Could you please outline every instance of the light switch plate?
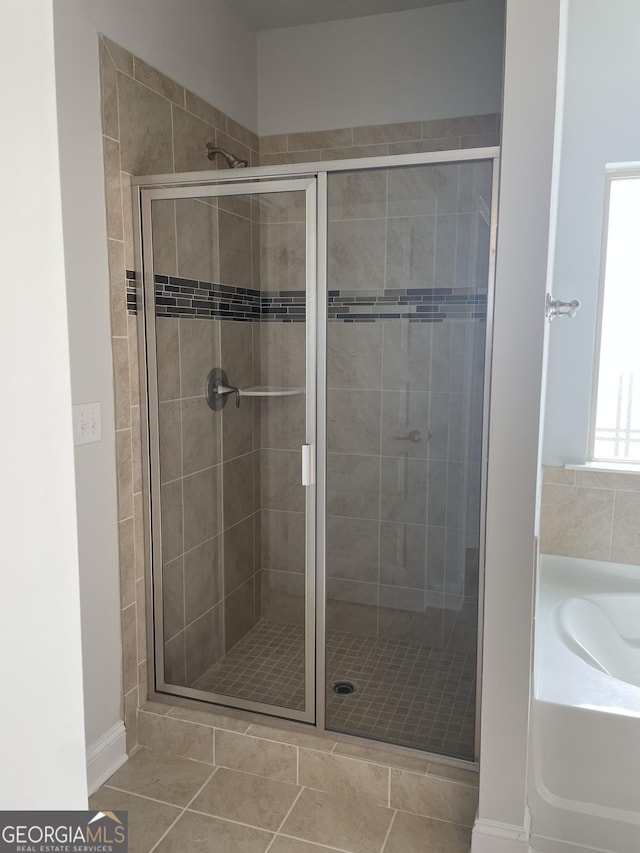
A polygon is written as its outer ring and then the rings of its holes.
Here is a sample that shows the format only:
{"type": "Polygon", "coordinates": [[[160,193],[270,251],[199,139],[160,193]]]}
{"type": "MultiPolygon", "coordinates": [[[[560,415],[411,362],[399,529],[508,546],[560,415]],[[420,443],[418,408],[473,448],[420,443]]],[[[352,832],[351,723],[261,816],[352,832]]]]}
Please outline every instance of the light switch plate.
{"type": "Polygon", "coordinates": [[[101,427],[101,406],[100,402],[92,402],[88,403],[73,404],[73,422],[74,446],[101,441],[102,436],[101,427]]]}

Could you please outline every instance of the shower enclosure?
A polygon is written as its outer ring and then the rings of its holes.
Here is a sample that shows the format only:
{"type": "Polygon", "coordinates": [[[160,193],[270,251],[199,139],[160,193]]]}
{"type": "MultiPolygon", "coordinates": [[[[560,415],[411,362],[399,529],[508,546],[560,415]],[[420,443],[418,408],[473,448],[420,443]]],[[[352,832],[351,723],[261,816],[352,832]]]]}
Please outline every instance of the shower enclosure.
{"type": "Polygon", "coordinates": [[[142,271],[137,285],[147,464],[150,641],[154,650],[150,690],[285,718],[329,730],[468,760],[477,758],[476,674],[479,670],[487,360],[496,220],[497,148],[141,178],[134,187],[142,271]]]}

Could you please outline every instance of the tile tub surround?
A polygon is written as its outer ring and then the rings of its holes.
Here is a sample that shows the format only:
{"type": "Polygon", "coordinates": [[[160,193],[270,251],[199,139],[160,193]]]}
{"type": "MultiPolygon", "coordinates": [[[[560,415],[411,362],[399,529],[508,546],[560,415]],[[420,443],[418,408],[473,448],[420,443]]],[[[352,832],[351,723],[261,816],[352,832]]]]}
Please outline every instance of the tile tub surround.
{"type": "Polygon", "coordinates": [[[559,467],[544,467],[540,527],[540,549],[542,553],[640,565],[640,475],[633,473],[608,472],[591,469],[572,470],[559,467]]]}
{"type": "Polygon", "coordinates": [[[138,351],[136,318],[127,314],[126,271],[134,268],[133,231],[131,215],[129,175],[223,167],[225,163],[211,163],[204,152],[205,141],[213,141],[255,164],[258,160],[258,138],[226,115],[106,38],[99,41],[109,267],[111,300],[111,321],[114,373],[122,622],[124,674],[123,698],[128,750],[136,744],[136,709],[147,694],[147,663],[144,573],[145,567],[140,437],[140,401],[138,381],[138,351]]]}
{"type": "Polygon", "coordinates": [[[144,746],[92,797],[92,808],[128,808],[130,823],[137,842],[136,851],[159,849],[189,849],[180,833],[189,831],[191,818],[208,816],[200,828],[211,840],[212,850],[226,851],[248,841],[244,835],[233,836],[231,825],[264,833],[262,849],[298,851],[306,843],[349,853],[401,853],[423,853],[426,842],[448,853],[467,853],[477,802],[477,773],[437,764],[422,758],[350,742],[339,742],[298,729],[274,728],[244,719],[149,702],[139,713],[140,738],[144,746]]]}

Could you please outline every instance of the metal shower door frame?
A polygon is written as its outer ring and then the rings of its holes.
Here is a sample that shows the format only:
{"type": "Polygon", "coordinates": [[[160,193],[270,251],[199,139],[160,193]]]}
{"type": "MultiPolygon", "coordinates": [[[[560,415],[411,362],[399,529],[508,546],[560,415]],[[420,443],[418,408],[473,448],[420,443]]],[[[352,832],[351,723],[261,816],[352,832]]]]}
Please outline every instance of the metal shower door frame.
{"type": "MultiPolygon", "coordinates": [[[[336,172],[363,171],[408,166],[451,165],[485,160],[492,163],[492,183],[490,211],[490,231],[483,405],[478,610],[475,727],[476,731],[474,754],[475,761],[479,761],[482,690],[485,557],[489,414],[490,409],[495,269],[498,223],[498,198],[500,163],[500,147],[492,147],[452,150],[244,168],[238,173],[227,170],[181,173],[132,178],[134,202],[134,228],[140,220],[140,200],[143,189],[166,186],[202,189],[213,185],[260,181],[261,191],[277,180],[307,177],[317,181],[317,219],[316,248],[317,289],[315,295],[316,318],[314,359],[316,368],[315,386],[317,394],[316,415],[316,449],[315,602],[315,665],[316,697],[315,720],[308,720],[321,732],[327,731],[325,715],[326,677],[326,567],[327,427],[326,375],[327,357],[327,266],[328,232],[327,209],[328,174],[336,172]]],[[[460,767],[468,767],[470,762],[384,742],[385,749],[403,754],[428,755],[438,762],[460,767]]],[[[340,739],[362,744],[365,737],[339,734],[340,739]]],[[[271,705],[258,712],[274,715],[271,705]]],[[[138,335],[142,363],[143,335],[138,335]]],[[[224,696],[218,704],[229,707],[229,701],[224,696]]],[[[202,697],[208,702],[216,701],[210,693],[202,697]]],[[[148,607],[150,582],[146,585],[148,607]]],[[[164,695],[159,693],[154,697],[162,701],[164,695]]],[[[150,509],[145,502],[145,517],[150,509]]],[[[152,572],[147,564],[147,579],[152,572]]],[[[149,674],[150,691],[154,688],[149,674]]],[[[141,396],[146,397],[141,383],[141,396]]],[[[143,455],[145,450],[143,430],[143,455]]],[[[151,640],[153,635],[148,623],[151,640]]]]}
{"type": "Polygon", "coordinates": [[[145,527],[147,551],[147,612],[154,615],[147,623],[148,660],[154,660],[148,676],[150,692],[160,698],[168,694],[307,723],[315,722],[315,536],[316,492],[314,480],[305,489],[305,707],[302,711],[168,683],[164,676],[164,640],[159,407],[157,383],[157,365],[152,207],[152,201],[269,194],[287,192],[305,192],[306,260],[306,376],[305,397],[306,407],[305,444],[316,446],[316,336],[317,182],[315,178],[294,178],[265,183],[251,182],[181,186],[148,187],[140,186],[134,189],[135,222],[139,227],[137,245],[141,252],[139,256],[142,275],[136,286],[137,294],[140,365],[146,365],[145,382],[141,386],[141,397],[144,404],[143,435],[143,480],[145,501],[145,527]]]}

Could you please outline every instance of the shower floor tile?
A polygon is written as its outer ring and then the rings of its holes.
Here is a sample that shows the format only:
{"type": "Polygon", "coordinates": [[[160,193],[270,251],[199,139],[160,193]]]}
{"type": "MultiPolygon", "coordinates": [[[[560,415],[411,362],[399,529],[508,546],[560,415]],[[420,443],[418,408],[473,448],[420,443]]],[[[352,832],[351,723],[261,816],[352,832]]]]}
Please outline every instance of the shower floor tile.
{"type": "MultiPolygon", "coordinates": [[[[330,631],[327,638],[327,727],[333,730],[467,759],[473,758],[475,699],[475,656],[436,648],[330,631]],[[332,688],[336,681],[347,681],[356,685],[355,693],[338,696],[332,688]]],[[[304,626],[261,620],[230,652],[222,661],[212,667],[191,686],[201,690],[301,711],[304,706],[304,626]]]]}

